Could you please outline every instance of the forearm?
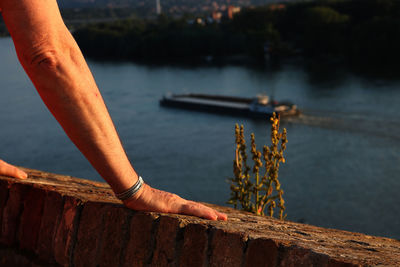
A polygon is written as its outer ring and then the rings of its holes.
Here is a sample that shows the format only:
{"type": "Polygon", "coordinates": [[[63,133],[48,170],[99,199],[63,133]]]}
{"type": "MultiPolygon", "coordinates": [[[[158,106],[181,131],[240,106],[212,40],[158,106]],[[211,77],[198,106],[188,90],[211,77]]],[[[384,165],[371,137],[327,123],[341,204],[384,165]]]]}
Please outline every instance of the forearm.
{"type": "MultiPolygon", "coordinates": [[[[87,65],[77,45],[63,23],[55,0],[0,0],[0,7],[3,11],[3,17],[14,41],[18,56],[23,66],[46,105],[64,129],[66,133],[96,169],[117,193],[124,191],[132,186],[137,180],[137,176],[130,163],[123,149],[116,131],[98,89],[87,65]]],[[[137,210],[187,214],[215,220],[227,220],[226,215],[198,203],[188,201],[170,193],[154,189],[145,184],[134,196],[123,202],[127,207],[137,210]]],[[[17,176],[9,165],[0,161],[0,172],[17,176]]],[[[24,174],[19,175],[23,178],[24,174]]]]}
{"type": "Polygon", "coordinates": [[[17,47],[17,51],[22,64],[44,102],[70,138],[101,175],[112,187],[117,192],[123,191],[136,182],[137,177],[123,149],[116,131],[103,100],[90,71],[78,47],[69,32],[64,28],[59,30],[59,35],[51,41],[44,44],[31,55],[27,55],[17,47]]]}

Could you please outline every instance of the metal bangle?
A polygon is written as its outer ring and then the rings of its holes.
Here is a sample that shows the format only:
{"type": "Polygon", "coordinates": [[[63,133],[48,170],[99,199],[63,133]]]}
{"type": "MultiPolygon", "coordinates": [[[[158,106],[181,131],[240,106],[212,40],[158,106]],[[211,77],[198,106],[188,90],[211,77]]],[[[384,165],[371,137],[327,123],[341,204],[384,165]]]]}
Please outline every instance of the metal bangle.
{"type": "Polygon", "coordinates": [[[144,183],[144,182],[141,176],[139,176],[138,181],[130,188],[123,192],[116,194],[115,194],[117,198],[123,201],[128,199],[132,197],[134,195],[140,190],[144,183]]]}

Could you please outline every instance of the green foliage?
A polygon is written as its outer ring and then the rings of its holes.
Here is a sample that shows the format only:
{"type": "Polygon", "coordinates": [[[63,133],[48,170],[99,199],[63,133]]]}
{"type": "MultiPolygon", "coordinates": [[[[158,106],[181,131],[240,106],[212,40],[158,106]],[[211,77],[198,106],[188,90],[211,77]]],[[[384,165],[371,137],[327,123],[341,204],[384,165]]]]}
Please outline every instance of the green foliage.
{"type": "Polygon", "coordinates": [[[387,17],[375,17],[375,18],[367,22],[359,24],[354,31],[353,37],[353,47],[351,47],[351,58],[359,62],[372,63],[370,62],[394,63],[400,62],[400,53],[399,49],[400,45],[400,19],[398,19],[387,17]],[[358,43],[363,44],[359,46],[355,45],[358,43]]]}
{"type": "Polygon", "coordinates": [[[84,23],[91,20],[100,20],[104,19],[109,20],[111,19],[118,20],[129,18],[133,18],[139,16],[136,14],[143,14],[145,10],[141,10],[137,8],[126,7],[122,8],[103,8],[88,7],[84,8],[61,8],[61,14],[65,22],[69,23],[71,21],[79,22],[80,23],[84,23]]]}
{"type": "Polygon", "coordinates": [[[316,24],[314,25],[320,27],[331,25],[343,24],[348,22],[349,21],[349,17],[350,16],[341,14],[332,8],[331,7],[317,6],[318,7],[314,7],[307,9],[307,13],[308,23],[310,25],[316,24]]]}
{"type": "Polygon", "coordinates": [[[277,14],[271,11],[265,7],[259,7],[261,8],[246,9],[239,13],[240,14],[235,15],[231,23],[232,28],[235,32],[239,32],[245,35],[247,41],[245,45],[247,54],[257,57],[264,57],[264,43],[269,42],[276,49],[280,44],[280,34],[274,26],[277,14]]]}
{"type": "Polygon", "coordinates": [[[350,19],[348,15],[342,14],[330,7],[319,6],[305,9],[304,30],[303,28],[304,36],[302,45],[308,54],[343,54],[345,50],[346,41],[346,30],[350,19]]]}
{"type": "Polygon", "coordinates": [[[183,59],[190,59],[208,56],[221,57],[229,55],[241,53],[243,38],[234,34],[230,34],[221,30],[219,26],[211,25],[206,26],[194,24],[189,24],[184,20],[177,20],[162,16],[156,21],[130,20],[119,22],[96,24],[79,29],[74,34],[81,48],[86,55],[101,58],[130,59],[136,59],[140,60],[145,59],[172,59],[176,60],[183,59]]]}
{"type": "Polygon", "coordinates": [[[271,119],[271,146],[263,146],[263,153],[256,149],[255,135],[251,133],[251,149],[252,159],[254,163],[252,168],[253,178],[250,174],[250,168],[247,162],[246,144],[244,134],[244,127],[236,124],[235,129],[235,141],[236,145],[235,158],[233,165],[234,178],[230,178],[231,184],[231,197],[228,203],[233,205],[236,210],[240,204],[242,210],[248,211],[260,215],[264,215],[264,211],[267,207],[269,217],[273,216],[275,208],[278,207],[279,211],[279,219],[285,219],[284,212],[285,208],[283,196],[283,191],[280,183],[278,179],[278,175],[280,164],[286,162],[283,153],[286,148],[287,140],[286,128],[283,132],[279,132],[280,119],[274,113],[271,119]]]}

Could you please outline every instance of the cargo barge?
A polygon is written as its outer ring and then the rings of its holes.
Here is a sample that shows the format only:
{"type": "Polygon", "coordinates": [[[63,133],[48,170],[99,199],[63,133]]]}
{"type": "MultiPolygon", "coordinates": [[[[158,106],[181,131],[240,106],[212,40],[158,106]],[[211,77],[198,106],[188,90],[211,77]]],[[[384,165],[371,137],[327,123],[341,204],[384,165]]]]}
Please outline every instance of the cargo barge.
{"type": "Polygon", "coordinates": [[[258,96],[254,98],[250,98],[226,96],[199,94],[171,94],[163,97],[160,101],[160,105],[170,107],[194,110],[217,113],[232,115],[245,116],[255,118],[264,118],[272,115],[274,111],[282,117],[299,115],[299,111],[296,105],[288,102],[284,102],[270,101],[268,96],[258,96]]]}

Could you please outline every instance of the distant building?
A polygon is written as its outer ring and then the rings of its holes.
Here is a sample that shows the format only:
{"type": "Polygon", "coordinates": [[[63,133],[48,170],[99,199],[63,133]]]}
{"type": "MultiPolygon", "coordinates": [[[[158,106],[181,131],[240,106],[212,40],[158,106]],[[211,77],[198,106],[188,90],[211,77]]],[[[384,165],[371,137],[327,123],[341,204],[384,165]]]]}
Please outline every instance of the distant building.
{"type": "Polygon", "coordinates": [[[157,15],[160,15],[161,13],[161,5],[160,0],[156,0],[156,11],[157,15]]]}
{"type": "Polygon", "coordinates": [[[203,18],[199,17],[197,18],[196,19],[196,24],[201,25],[205,25],[205,20],[203,18]]]}
{"type": "Polygon", "coordinates": [[[269,6],[269,9],[273,11],[278,10],[282,10],[286,8],[286,5],[284,4],[273,4],[269,6]]]}
{"type": "Polygon", "coordinates": [[[241,11],[241,7],[238,7],[230,5],[229,7],[228,5],[227,14],[229,19],[233,19],[233,18],[235,14],[240,12],[241,11]]]}
{"type": "Polygon", "coordinates": [[[212,19],[217,22],[220,22],[223,15],[222,12],[218,11],[214,11],[211,16],[212,19]]]}

